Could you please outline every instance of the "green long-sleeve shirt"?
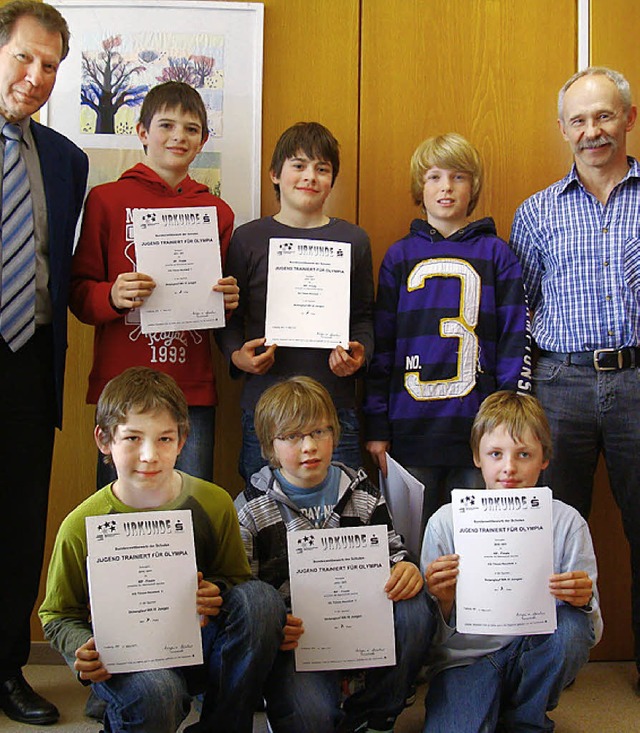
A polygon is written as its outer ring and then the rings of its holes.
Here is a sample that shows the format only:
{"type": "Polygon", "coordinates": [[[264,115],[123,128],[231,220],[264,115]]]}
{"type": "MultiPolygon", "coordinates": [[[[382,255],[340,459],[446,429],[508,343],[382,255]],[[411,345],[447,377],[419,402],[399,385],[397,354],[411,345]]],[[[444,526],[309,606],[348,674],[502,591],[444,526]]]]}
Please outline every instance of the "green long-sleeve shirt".
{"type": "MultiPolygon", "coordinates": [[[[86,567],[87,549],[85,517],[118,513],[128,513],[140,511],[123,503],[116,498],[109,485],[88,498],[68,515],[60,526],[48,571],[46,595],[39,612],[45,636],[72,667],[76,650],[93,635],[90,620],[88,585],[86,567]]],[[[171,502],[152,511],[188,509],[192,512],[197,567],[206,579],[224,588],[249,580],[251,573],[240,535],[236,512],[230,495],[220,487],[182,473],[182,492],[171,502]]]]}

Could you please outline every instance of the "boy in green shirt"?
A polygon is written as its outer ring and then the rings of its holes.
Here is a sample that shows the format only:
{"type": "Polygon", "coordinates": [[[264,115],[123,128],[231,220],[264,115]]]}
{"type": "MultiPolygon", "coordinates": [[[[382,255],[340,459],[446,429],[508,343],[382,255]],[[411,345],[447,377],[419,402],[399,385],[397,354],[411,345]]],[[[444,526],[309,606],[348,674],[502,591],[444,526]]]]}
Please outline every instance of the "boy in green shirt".
{"type": "Polygon", "coordinates": [[[275,589],[251,578],[231,497],[219,487],[174,469],[175,463],[189,433],[188,409],[185,396],[170,376],[145,367],[132,367],[108,382],[97,405],[95,437],[99,450],[115,464],[117,480],[89,497],[65,518],[58,533],[48,574],[46,596],[39,613],[46,637],[76,672],[82,684],[92,684],[96,695],[106,702],[105,732],[174,733],[188,714],[193,693],[205,692],[201,721],[187,728],[192,733],[217,730],[251,733],[254,710],[281,643],[285,609],[275,589]],[[86,567],[87,549],[85,517],[105,514],[178,509],[191,509],[198,571],[197,611],[202,617],[203,666],[112,674],[104,666],[94,641],[90,617],[86,567]]]}

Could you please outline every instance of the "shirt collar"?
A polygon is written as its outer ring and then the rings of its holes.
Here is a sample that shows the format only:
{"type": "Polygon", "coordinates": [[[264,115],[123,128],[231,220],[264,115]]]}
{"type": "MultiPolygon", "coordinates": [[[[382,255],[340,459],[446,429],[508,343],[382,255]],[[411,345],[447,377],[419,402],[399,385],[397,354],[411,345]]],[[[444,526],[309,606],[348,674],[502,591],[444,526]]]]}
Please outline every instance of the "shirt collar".
{"type": "MultiPolygon", "coordinates": [[[[31,134],[31,119],[32,118],[28,117],[17,121],[13,123],[21,127],[23,134],[22,140],[26,144],[27,148],[30,148],[33,142],[33,138],[31,134]]],[[[7,122],[6,118],[0,115],[0,131],[7,122]]]]}
{"type": "MultiPolygon", "coordinates": [[[[584,189],[584,187],[579,178],[575,161],[569,173],[560,183],[560,194],[564,193],[571,187],[579,186],[584,189]]],[[[640,165],[636,159],[630,156],[627,156],[627,160],[629,165],[629,169],[624,177],[615,185],[618,186],[631,178],[640,178],[640,165]]]]}

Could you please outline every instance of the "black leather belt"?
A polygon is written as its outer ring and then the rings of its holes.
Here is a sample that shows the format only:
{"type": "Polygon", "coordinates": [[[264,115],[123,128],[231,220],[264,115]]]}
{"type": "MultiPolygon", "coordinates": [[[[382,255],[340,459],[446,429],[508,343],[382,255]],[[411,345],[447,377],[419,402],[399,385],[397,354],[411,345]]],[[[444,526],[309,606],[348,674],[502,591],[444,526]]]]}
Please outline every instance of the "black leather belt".
{"type": "Polygon", "coordinates": [[[593,351],[567,353],[559,352],[541,351],[540,356],[544,357],[570,365],[591,366],[597,371],[615,371],[640,366],[640,348],[634,347],[628,347],[620,349],[612,349],[606,348],[593,351]]]}

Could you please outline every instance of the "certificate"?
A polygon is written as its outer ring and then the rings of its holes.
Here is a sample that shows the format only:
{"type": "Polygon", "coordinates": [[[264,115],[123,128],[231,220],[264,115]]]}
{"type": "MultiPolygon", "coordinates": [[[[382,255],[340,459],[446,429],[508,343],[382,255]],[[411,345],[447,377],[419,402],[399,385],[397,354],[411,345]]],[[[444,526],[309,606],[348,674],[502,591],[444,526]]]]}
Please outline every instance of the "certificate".
{"type": "Polygon", "coordinates": [[[513,635],[547,634],[555,631],[557,623],[554,597],[550,593],[548,585],[553,568],[552,494],[550,488],[490,490],[452,490],[452,503],[455,552],[460,556],[456,598],[456,626],[459,632],[478,634],[513,635]]]}
{"type": "Polygon", "coordinates": [[[386,526],[357,527],[296,531],[287,533],[292,607],[292,613],[303,620],[305,630],[295,651],[296,670],[301,671],[333,670],[387,666],[395,664],[395,640],[392,603],[383,591],[390,574],[387,530],[386,526]]]}
{"type": "Polygon", "coordinates": [[[191,514],[188,510],[142,512],[86,517],[88,553],[87,562],[92,622],[96,646],[105,667],[110,673],[127,672],[201,664],[203,659],[199,620],[196,608],[197,574],[191,514]]]}
{"type": "Polygon", "coordinates": [[[133,231],[138,272],[151,276],[156,284],[155,289],[140,308],[141,328],[144,334],[172,331],[206,329],[225,326],[223,293],[214,292],[212,288],[222,276],[216,207],[193,207],[185,208],[133,209],[133,231]]]}
{"type": "Polygon", "coordinates": [[[351,244],[343,242],[297,239],[271,238],[269,248],[265,333],[266,343],[291,347],[334,348],[338,345],[348,348],[349,334],[350,298],[351,244]]]}
{"type": "Polygon", "coordinates": [[[422,516],[425,486],[386,452],[387,477],[379,470],[379,485],[388,507],[396,532],[402,536],[404,546],[417,557],[420,557],[423,538],[422,525],[422,516]]]}

